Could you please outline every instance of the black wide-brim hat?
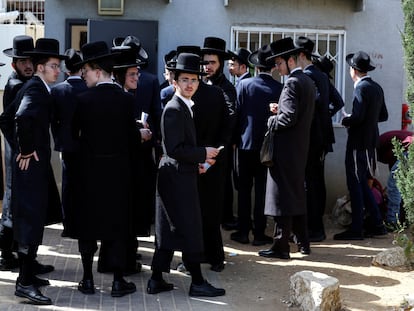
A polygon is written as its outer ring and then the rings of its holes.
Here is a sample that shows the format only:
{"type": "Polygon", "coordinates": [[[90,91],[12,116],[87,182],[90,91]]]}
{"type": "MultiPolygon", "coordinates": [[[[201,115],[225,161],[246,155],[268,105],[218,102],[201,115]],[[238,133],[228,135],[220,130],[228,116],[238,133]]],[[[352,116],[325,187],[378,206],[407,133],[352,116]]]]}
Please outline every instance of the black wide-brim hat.
{"type": "Polygon", "coordinates": [[[78,65],[77,64],[82,61],[82,59],[80,51],[78,51],[72,48],[66,50],[64,54],[68,57],[65,61],[65,65],[68,70],[71,71],[77,71],[82,67],[78,65]]]}
{"type": "Polygon", "coordinates": [[[192,45],[180,45],[182,46],[177,46],[176,50],[177,52],[177,56],[174,60],[173,66],[176,63],[178,55],[182,53],[191,53],[200,56],[200,63],[201,65],[205,65],[208,64],[208,61],[204,61],[201,57],[202,55],[200,46],[192,45]]]}
{"type": "Polygon", "coordinates": [[[113,47],[130,47],[137,53],[137,57],[143,62],[143,64],[148,62],[149,58],[148,54],[144,48],[142,46],[140,41],[137,37],[130,35],[129,35],[125,37],[117,37],[113,39],[113,47]]]}
{"type": "Polygon", "coordinates": [[[314,65],[319,68],[322,72],[326,73],[331,79],[332,77],[330,73],[333,70],[334,66],[332,62],[327,56],[322,56],[324,57],[319,58],[314,61],[314,65]]]}
{"type": "Polygon", "coordinates": [[[109,49],[107,44],[103,41],[95,41],[97,42],[92,42],[84,44],[81,48],[82,61],[75,65],[82,66],[87,63],[94,62],[98,62],[106,60],[112,60],[115,55],[120,53],[116,52],[113,52],[109,49]]]}
{"type": "Polygon", "coordinates": [[[264,45],[264,46],[260,48],[256,51],[250,54],[248,58],[248,60],[252,65],[256,67],[267,68],[271,68],[275,66],[275,64],[273,60],[272,59],[268,60],[269,57],[272,56],[272,51],[270,47],[270,45],[264,45]]]}
{"type": "Polygon", "coordinates": [[[370,57],[366,52],[360,51],[358,52],[349,54],[346,56],[346,60],[349,65],[350,66],[356,69],[361,72],[366,72],[371,71],[375,69],[375,67],[371,62],[370,57]]]}
{"type": "Polygon", "coordinates": [[[215,37],[206,37],[204,40],[204,45],[202,49],[201,47],[201,55],[208,54],[215,54],[225,59],[226,60],[231,58],[230,54],[226,52],[226,43],[223,39],[215,37]]]}
{"type": "Polygon", "coordinates": [[[176,72],[180,72],[201,75],[206,75],[206,73],[200,70],[201,61],[200,56],[196,54],[190,53],[182,53],[178,55],[176,63],[172,66],[165,67],[169,70],[176,72]]]}
{"type": "Polygon", "coordinates": [[[13,46],[14,47],[3,50],[3,52],[6,56],[16,58],[29,58],[30,56],[23,54],[26,52],[33,51],[34,47],[34,42],[32,37],[24,35],[18,35],[20,36],[15,36],[13,39],[13,46]]]}
{"type": "Polygon", "coordinates": [[[68,58],[68,56],[60,54],[59,51],[59,41],[55,39],[51,38],[40,38],[36,40],[36,41],[34,49],[31,51],[27,51],[22,54],[32,57],[52,57],[64,60],[68,58]]]}
{"type": "Polygon", "coordinates": [[[228,50],[228,52],[230,55],[231,59],[234,59],[245,65],[250,66],[249,61],[249,57],[251,54],[252,53],[248,50],[244,48],[240,48],[235,51],[235,52],[228,50]]]}
{"type": "Polygon", "coordinates": [[[296,53],[304,49],[300,48],[299,48],[294,45],[293,40],[291,37],[287,37],[270,43],[270,47],[272,52],[272,56],[268,57],[267,60],[271,60],[277,57],[279,57],[288,56],[296,53]]]}
{"type": "Polygon", "coordinates": [[[313,51],[315,44],[312,40],[308,38],[303,36],[300,36],[295,39],[294,44],[296,48],[300,48],[304,50],[302,51],[313,57],[319,57],[318,55],[314,54],[313,55],[313,51]]]}
{"type": "Polygon", "coordinates": [[[114,56],[114,64],[113,69],[131,68],[140,66],[146,63],[139,58],[138,58],[135,50],[128,46],[120,46],[116,47],[112,47],[112,52],[114,52],[119,53],[118,54],[114,56]]]}

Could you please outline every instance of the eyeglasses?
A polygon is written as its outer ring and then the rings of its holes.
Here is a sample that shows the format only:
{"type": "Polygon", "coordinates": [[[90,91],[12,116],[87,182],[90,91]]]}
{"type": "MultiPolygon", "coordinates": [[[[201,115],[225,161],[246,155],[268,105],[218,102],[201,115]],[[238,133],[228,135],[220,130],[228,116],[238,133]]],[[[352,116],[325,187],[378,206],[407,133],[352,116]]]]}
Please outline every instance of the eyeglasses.
{"type": "Polygon", "coordinates": [[[275,66],[280,67],[281,67],[281,65],[285,64],[285,61],[278,61],[280,62],[276,62],[275,65],[275,66]]]}
{"type": "Polygon", "coordinates": [[[49,64],[46,63],[45,66],[47,66],[54,70],[56,70],[60,69],[60,65],[55,63],[49,64]]]}
{"type": "Polygon", "coordinates": [[[136,72],[130,72],[132,73],[128,73],[127,76],[128,77],[132,78],[135,77],[139,78],[140,77],[140,73],[138,72],[134,73],[136,72]]]}
{"type": "Polygon", "coordinates": [[[186,84],[191,84],[189,83],[194,84],[199,83],[199,80],[194,78],[193,79],[185,78],[181,78],[179,79],[178,80],[178,81],[183,83],[186,84]]]}

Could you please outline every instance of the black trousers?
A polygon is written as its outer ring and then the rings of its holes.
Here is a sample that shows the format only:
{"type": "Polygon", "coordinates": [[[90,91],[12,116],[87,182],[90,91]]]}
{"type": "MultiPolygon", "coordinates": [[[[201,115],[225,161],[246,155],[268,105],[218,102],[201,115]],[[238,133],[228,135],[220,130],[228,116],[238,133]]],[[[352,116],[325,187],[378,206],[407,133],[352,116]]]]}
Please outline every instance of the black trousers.
{"type": "Polygon", "coordinates": [[[323,216],[325,211],[326,199],[326,189],[324,171],[324,150],[313,150],[310,148],[307,162],[305,179],[306,183],[308,226],[309,231],[316,234],[325,233],[323,221],[323,216]]]}
{"type": "MultiPolygon", "coordinates": [[[[124,240],[102,240],[101,245],[105,250],[105,261],[106,267],[112,271],[125,271],[126,267],[127,250],[126,241],[124,240]]],[[[93,254],[98,250],[97,240],[79,239],[78,242],[79,252],[82,254],[93,254]]]]}
{"type": "Polygon", "coordinates": [[[267,167],[263,166],[260,161],[260,151],[248,150],[238,150],[239,172],[238,210],[238,216],[239,230],[247,235],[252,228],[255,236],[263,235],[266,227],[266,217],[264,214],[265,199],[266,183],[266,177],[267,167]],[[253,185],[254,187],[254,193],[253,228],[251,219],[252,207],[252,199],[251,194],[253,185]]]}
{"type": "MultiPolygon", "coordinates": [[[[156,246],[152,261],[151,269],[154,271],[160,271],[170,273],[170,267],[174,254],[174,250],[158,249],[156,246]]],[[[188,264],[200,264],[202,261],[204,256],[202,253],[182,252],[182,258],[184,265],[188,264]]]]}
{"type": "Polygon", "coordinates": [[[308,247],[309,245],[309,240],[307,226],[307,218],[306,213],[305,215],[285,216],[275,216],[274,218],[275,222],[274,241],[272,248],[279,251],[284,252],[290,252],[289,239],[292,231],[296,236],[298,242],[301,246],[308,247]]]}

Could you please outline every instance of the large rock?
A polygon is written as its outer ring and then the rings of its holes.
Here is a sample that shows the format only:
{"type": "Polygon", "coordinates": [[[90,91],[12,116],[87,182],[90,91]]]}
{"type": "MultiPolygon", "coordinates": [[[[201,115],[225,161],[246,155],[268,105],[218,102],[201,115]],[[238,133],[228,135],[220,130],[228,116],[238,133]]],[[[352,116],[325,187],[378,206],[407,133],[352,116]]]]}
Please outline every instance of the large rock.
{"type": "Polygon", "coordinates": [[[293,304],[300,306],[301,310],[312,311],[337,311],[341,310],[341,302],[339,288],[339,281],[335,278],[322,273],[310,271],[300,271],[290,277],[290,292],[291,296],[290,299],[293,304]]]}
{"type": "Polygon", "coordinates": [[[403,248],[402,248],[398,246],[398,247],[387,249],[381,252],[374,257],[372,263],[374,265],[386,266],[391,267],[399,267],[407,265],[407,258],[405,257],[403,248]]]}

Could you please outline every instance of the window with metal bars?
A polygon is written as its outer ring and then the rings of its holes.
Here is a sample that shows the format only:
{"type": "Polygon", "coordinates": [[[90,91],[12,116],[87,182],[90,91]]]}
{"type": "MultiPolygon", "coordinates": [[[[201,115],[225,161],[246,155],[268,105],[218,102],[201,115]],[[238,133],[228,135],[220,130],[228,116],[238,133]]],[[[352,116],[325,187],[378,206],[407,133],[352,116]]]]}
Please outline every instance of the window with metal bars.
{"type": "Polygon", "coordinates": [[[14,23],[18,24],[38,24],[36,25],[44,24],[44,8],[45,0],[7,0],[7,9],[6,7],[7,12],[15,11],[19,11],[19,16],[14,23]]]}
{"type": "MultiPolygon", "coordinates": [[[[328,56],[334,64],[334,68],[331,74],[333,78],[333,82],[340,94],[344,97],[345,83],[345,70],[346,32],[343,30],[335,30],[287,28],[251,26],[233,26],[231,29],[231,49],[234,50],[241,47],[246,48],[253,52],[264,45],[285,37],[292,37],[294,39],[299,36],[306,36],[315,42],[315,47],[314,54],[321,56],[328,56]]],[[[333,118],[334,122],[339,122],[341,116],[339,111],[337,115],[333,118]]],[[[279,77],[276,71],[274,74],[275,78],[283,82],[283,77],[279,77]]]]}

